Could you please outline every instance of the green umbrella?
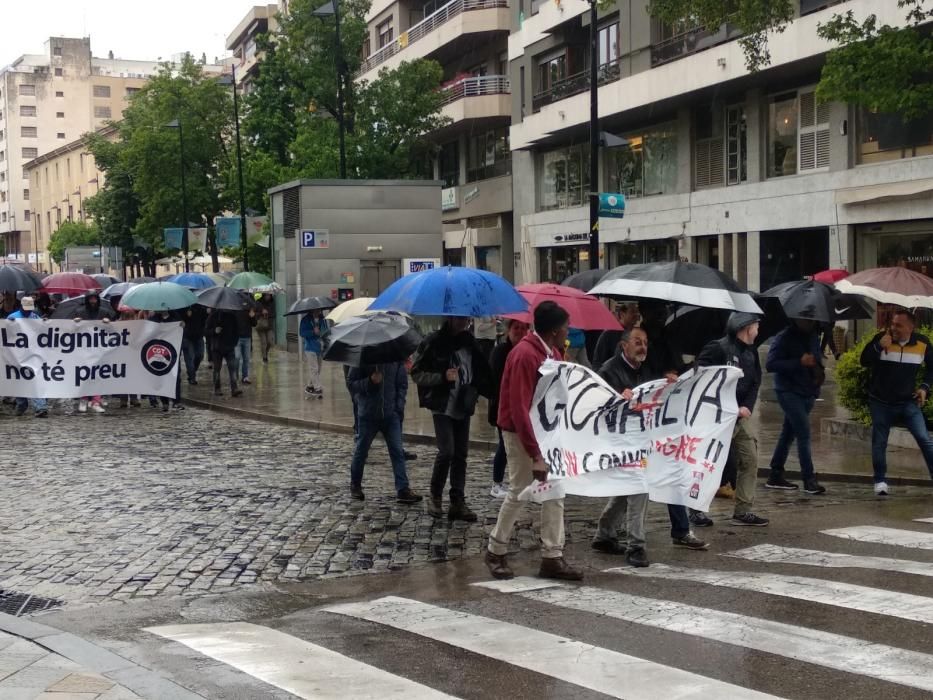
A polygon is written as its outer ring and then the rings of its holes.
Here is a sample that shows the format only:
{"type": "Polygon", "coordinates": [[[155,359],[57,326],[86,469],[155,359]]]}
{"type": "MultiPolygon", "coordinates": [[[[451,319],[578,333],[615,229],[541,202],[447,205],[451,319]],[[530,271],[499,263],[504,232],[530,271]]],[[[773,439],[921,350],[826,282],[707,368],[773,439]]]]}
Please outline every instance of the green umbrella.
{"type": "Polygon", "coordinates": [[[263,274],[256,272],[241,272],[233,277],[226,285],[229,287],[237,289],[252,290],[257,288],[275,284],[273,279],[263,274]]]}
{"type": "Polygon", "coordinates": [[[172,310],[186,308],[198,303],[197,297],[186,287],[170,282],[152,282],[138,285],[127,291],[121,300],[121,310],[124,306],[129,309],[156,311],[172,310]]]}

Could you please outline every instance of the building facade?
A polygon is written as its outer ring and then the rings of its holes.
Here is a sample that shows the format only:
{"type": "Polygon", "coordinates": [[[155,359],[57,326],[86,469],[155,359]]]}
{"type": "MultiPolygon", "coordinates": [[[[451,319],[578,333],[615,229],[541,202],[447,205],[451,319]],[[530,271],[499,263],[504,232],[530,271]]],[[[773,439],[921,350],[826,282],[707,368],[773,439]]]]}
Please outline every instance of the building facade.
{"type": "Polygon", "coordinates": [[[372,82],[383,68],[395,68],[402,62],[422,58],[434,59],[443,67],[444,115],[449,121],[446,127],[428,136],[438,147],[438,153],[432,164],[434,177],[444,182],[442,209],[444,237],[443,259],[446,263],[486,269],[511,278],[513,267],[512,165],[509,130],[512,110],[512,82],[509,77],[508,38],[513,25],[508,0],[438,0],[426,3],[409,0],[375,0],[366,18],[370,30],[358,79],[372,82]]]}
{"type": "Polygon", "coordinates": [[[599,152],[599,183],[589,183],[589,4],[583,0],[517,0],[509,7],[516,30],[509,37],[510,82],[513,89],[511,133],[516,279],[522,281],[560,280],[591,265],[587,255],[589,191],[624,193],[627,201],[625,219],[601,219],[601,268],[630,263],[685,259],[716,266],[756,291],[833,266],[853,270],[898,263],[925,272],[933,268],[933,116],[905,124],[897,115],[874,114],[848,104],[822,104],[813,93],[829,46],[817,36],[817,26],[837,12],[853,11],[858,19],[875,12],[883,24],[904,25],[904,12],[894,3],[869,0],[799,0],[797,19],[782,34],[770,36],[772,64],[758,74],[748,74],[736,35],[729,29],[668,28],[648,15],[644,2],[621,0],[599,14],[597,32],[600,129],[610,136],[599,152]]]}
{"type": "Polygon", "coordinates": [[[278,29],[277,15],[281,12],[287,12],[287,2],[280,0],[278,4],[258,5],[251,8],[227,38],[226,45],[227,50],[232,52],[238,88],[246,95],[250,92],[258,70],[258,64],[262,57],[262,53],[257,45],[258,36],[265,34],[274,34],[278,29]]]}

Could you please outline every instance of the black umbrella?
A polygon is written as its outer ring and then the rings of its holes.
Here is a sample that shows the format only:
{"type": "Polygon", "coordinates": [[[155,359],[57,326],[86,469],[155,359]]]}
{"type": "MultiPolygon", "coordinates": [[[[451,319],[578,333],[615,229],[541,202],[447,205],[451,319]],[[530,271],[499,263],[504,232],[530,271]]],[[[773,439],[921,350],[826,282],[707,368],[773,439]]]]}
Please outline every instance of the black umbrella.
{"type": "Polygon", "coordinates": [[[609,270],[599,269],[590,269],[573,274],[564,280],[560,285],[574,288],[588,293],[593,288],[608,274],[609,270]]]}
{"type": "Polygon", "coordinates": [[[300,315],[311,311],[335,308],[337,305],[335,301],[328,297],[320,296],[314,296],[301,299],[292,304],[288,311],[283,315],[300,315]]]}
{"type": "MultiPolygon", "coordinates": [[[[677,347],[685,354],[697,356],[706,344],[725,335],[728,320],[733,312],[726,310],[681,305],[668,317],[665,327],[665,338],[676,339],[677,347]]],[[[764,312],[761,318],[757,345],[787,326],[788,320],[777,298],[760,295],[752,295],[756,302],[764,312]]]]}
{"type": "Polygon", "coordinates": [[[142,276],[134,278],[127,281],[129,282],[137,284],[156,282],[156,278],[148,276],[142,276]]]}
{"type": "Polygon", "coordinates": [[[406,319],[399,315],[388,313],[376,313],[365,316],[350,318],[333,327],[329,336],[323,359],[357,367],[403,361],[415,351],[422,339],[421,335],[409,325],[406,319]]]}
{"type": "Polygon", "coordinates": [[[763,292],[761,296],[770,297],[776,297],[780,302],[785,314],[788,319],[811,320],[821,324],[829,324],[836,320],[834,299],[836,295],[833,288],[823,283],[810,280],[802,280],[783,283],[763,292]]]}
{"type": "Polygon", "coordinates": [[[874,315],[874,310],[869,300],[862,296],[855,294],[845,294],[837,292],[834,301],[836,320],[841,321],[871,319],[874,315]]]}
{"type": "MultiPolygon", "coordinates": [[[[79,296],[64,300],[57,305],[50,317],[52,319],[73,319],[78,316],[85,305],[85,296],[79,296]]],[[[108,300],[100,298],[101,317],[115,318],[117,314],[108,300]]]]}
{"type": "Polygon", "coordinates": [[[703,307],[736,310],[752,313],[762,313],[751,294],[744,290],[731,278],[719,270],[698,263],[668,262],[620,266],[610,271],[589,293],[598,296],[606,296],[621,299],[642,299],[659,300],[703,307]]]}
{"type": "Polygon", "coordinates": [[[120,282],[108,286],[101,294],[101,298],[108,300],[117,297],[122,297],[128,291],[137,284],[133,282],[120,282]]]}
{"type": "Polygon", "coordinates": [[[197,291],[198,303],[203,306],[219,310],[230,311],[239,311],[247,309],[250,304],[248,296],[240,290],[227,287],[222,287],[216,286],[197,291]]]}
{"type": "Polygon", "coordinates": [[[91,277],[98,281],[101,285],[101,288],[104,289],[112,285],[122,281],[112,275],[100,273],[102,274],[92,274],[91,277]]]}
{"type": "Polygon", "coordinates": [[[35,276],[19,266],[11,265],[0,265],[0,291],[5,291],[14,292],[21,291],[29,293],[39,289],[42,285],[41,281],[35,276]]]}

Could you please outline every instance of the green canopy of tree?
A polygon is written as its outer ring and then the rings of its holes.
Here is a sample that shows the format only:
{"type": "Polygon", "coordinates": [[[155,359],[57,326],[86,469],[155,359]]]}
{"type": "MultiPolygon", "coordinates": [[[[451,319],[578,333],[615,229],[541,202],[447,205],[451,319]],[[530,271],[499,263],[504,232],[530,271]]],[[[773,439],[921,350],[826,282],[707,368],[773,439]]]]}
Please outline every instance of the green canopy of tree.
{"type": "Polygon", "coordinates": [[[100,230],[92,223],[68,221],[62,223],[56,231],[51,235],[48,248],[51,259],[60,265],[64,262],[66,249],[74,247],[99,245],[101,241],[100,230]]]}

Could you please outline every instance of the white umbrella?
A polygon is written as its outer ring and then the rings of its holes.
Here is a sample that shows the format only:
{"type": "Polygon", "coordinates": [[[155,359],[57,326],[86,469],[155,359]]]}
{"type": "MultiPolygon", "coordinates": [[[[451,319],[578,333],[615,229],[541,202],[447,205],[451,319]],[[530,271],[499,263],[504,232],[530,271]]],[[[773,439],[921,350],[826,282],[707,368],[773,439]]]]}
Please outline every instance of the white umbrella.
{"type": "Polygon", "coordinates": [[[933,308],[933,279],[907,268],[890,267],[888,268],[875,268],[856,273],[836,283],[836,288],[843,293],[860,295],[885,304],[891,304],[909,308],[933,308]]]}
{"type": "Polygon", "coordinates": [[[329,321],[336,324],[347,318],[358,316],[364,313],[373,302],[375,298],[367,297],[360,297],[344,302],[333,309],[324,316],[329,321]]]}

